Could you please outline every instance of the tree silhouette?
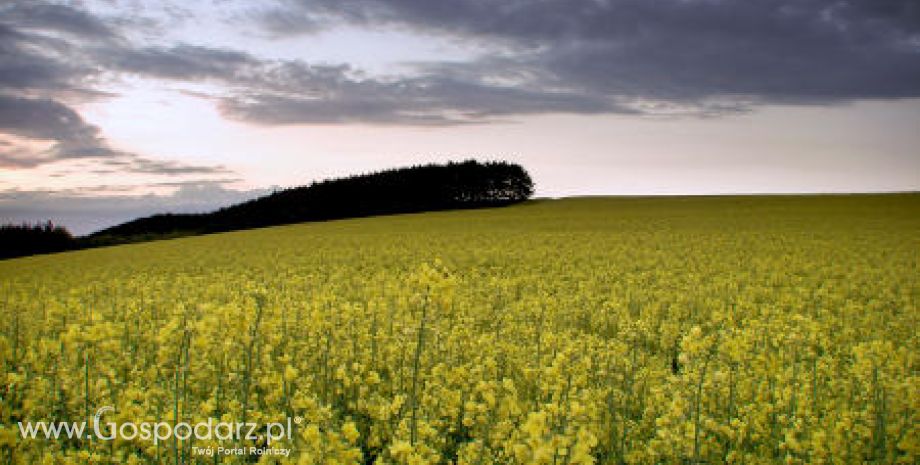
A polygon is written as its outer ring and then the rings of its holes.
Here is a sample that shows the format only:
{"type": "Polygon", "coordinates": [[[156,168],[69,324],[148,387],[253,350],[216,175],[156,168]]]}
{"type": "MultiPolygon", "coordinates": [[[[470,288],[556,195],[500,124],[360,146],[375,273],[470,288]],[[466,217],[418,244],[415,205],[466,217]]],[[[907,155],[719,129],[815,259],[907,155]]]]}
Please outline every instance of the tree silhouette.
{"type": "Polygon", "coordinates": [[[473,160],[443,164],[432,164],[401,168],[317,182],[310,185],[277,191],[269,195],[204,214],[161,214],[138,219],[109,228],[82,238],[73,238],[67,230],[50,222],[39,224],[8,225],[0,227],[0,258],[5,258],[177,236],[237,230],[301,222],[441,210],[504,206],[526,200],[533,195],[533,182],[524,168],[518,165],[500,161],[483,163],[473,160]]]}
{"type": "Polygon", "coordinates": [[[389,170],[317,182],[310,185],[277,191],[269,195],[204,214],[161,214],[135,220],[95,233],[89,237],[97,244],[124,242],[172,234],[192,234],[220,232],[301,222],[440,210],[502,206],[526,200],[533,194],[533,182],[524,167],[506,162],[479,162],[472,159],[461,162],[451,162],[444,165],[431,164],[389,170]]]}
{"type": "Polygon", "coordinates": [[[25,223],[20,225],[10,224],[0,226],[0,258],[9,258],[33,254],[57,252],[71,249],[76,246],[76,241],[66,229],[60,226],[54,225],[50,220],[44,223],[30,224],[25,223]]]}

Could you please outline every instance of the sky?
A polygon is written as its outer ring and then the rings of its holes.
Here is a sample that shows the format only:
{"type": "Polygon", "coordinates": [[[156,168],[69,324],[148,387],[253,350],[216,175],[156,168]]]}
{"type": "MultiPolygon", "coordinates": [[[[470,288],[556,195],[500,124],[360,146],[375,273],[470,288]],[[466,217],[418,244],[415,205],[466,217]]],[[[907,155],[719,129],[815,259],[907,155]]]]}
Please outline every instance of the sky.
{"type": "Polygon", "coordinates": [[[473,158],[519,162],[531,173],[539,196],[920,191],[920,2],[905,0],[242,0],[179,1],[107,0],[60,2],[5,0],[0,6],[0,222],[54,220],[80,235],[150,213],[206,211],[283,188],[334,177],[414,164],[473,158]]]}

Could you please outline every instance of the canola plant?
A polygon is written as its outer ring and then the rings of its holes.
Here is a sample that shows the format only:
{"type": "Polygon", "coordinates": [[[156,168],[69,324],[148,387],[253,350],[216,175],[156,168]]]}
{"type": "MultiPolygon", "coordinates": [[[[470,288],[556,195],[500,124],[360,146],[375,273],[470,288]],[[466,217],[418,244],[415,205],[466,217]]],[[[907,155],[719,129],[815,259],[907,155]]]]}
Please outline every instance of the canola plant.
{"type": "Polygon", "coordinates": [[[502,209],[433,213],[296,225],[0,261],[0,359],[3,369],[0,390],[0,464],[142,463],[441,464],[916,464],[920,459],[920,267],[920,195],[540,200],[502,209]],[[280,425],[285,434],[202,438],[179,434],[178,424],[209,424],[280,425]],[[104,422],[104,436],[25,434],[22,426],[86,422],[88,431],[104,422]],[[138,423],[173,432],[163,436],[138,434],[138,423]]]}

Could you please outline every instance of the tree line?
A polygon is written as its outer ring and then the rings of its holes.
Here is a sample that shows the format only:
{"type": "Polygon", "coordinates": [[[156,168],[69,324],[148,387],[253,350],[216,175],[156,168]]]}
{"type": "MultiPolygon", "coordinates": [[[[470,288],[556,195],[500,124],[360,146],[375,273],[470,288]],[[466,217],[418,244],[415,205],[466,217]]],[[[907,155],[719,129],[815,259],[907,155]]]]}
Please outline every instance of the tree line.
{"type": "MultiPolygon", "coordinates": [[[[303,222],[429,211],[503,206],[527,200],[533,193],[533,182],[523,166],[502,161],[486,162],[468,161],[420,165],[316,182],[309,185],[281,190],[256,199],[200,214],[160,214],[134,220],[102,230],[85,237],[73,239],[63,228],[54,226],[70,239],[69,248],[82,248],[188,235],[221,232],[303,222]]],[[[61,242],[54,242],[47,233],[40,233],[29,228],[7,226],[29,240],[30,247],[3,242],[2,258],[64,250],[61,242]]]]}
{"type": "Polygon", "coordinates": [[[49,221],[44,223],[30,224],[29,223],[0,225],[0,259],[10,258],[20,256],[64,251],[76,248],[77,240],[63,227],[49,221]]]}

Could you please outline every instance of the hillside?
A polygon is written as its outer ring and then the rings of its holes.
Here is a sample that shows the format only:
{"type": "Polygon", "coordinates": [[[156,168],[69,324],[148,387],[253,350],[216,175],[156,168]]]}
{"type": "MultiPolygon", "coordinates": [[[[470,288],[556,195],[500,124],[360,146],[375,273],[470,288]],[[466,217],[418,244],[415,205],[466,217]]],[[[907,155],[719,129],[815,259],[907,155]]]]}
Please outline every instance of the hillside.
{"type": "Polygon", "coordinates": [[[208,213],[186,214],[165,213],[136,219],[81,237],[72,237],[66,229],[52,223],[12,225],[0,225],[0,259],[35,254],[238,230],[304,222],[430,211],[506,206],[526,200],[533,194],[533,183],[525,168],[506,162],[483,162],[468,160],[440,165],[432,164],[407,167],[320,181],[309,185],[285,189],[245,202],[224,207],[208,213]]]}
{"type": "Polygon", "coordinates": [[[489,207],[508,205],[528,199],[533,194],[533,184],[527,172],[521,166],[503,162],[480,162],[469,160],[458,163],[420,165],[316,182],[310,185],[285,189],[262,197],[204,214],[164,214],[138,219],[91,234],[89,238],[102,242],[160,235],[211,233],[302,222],[428,211],[489,207]]]}

